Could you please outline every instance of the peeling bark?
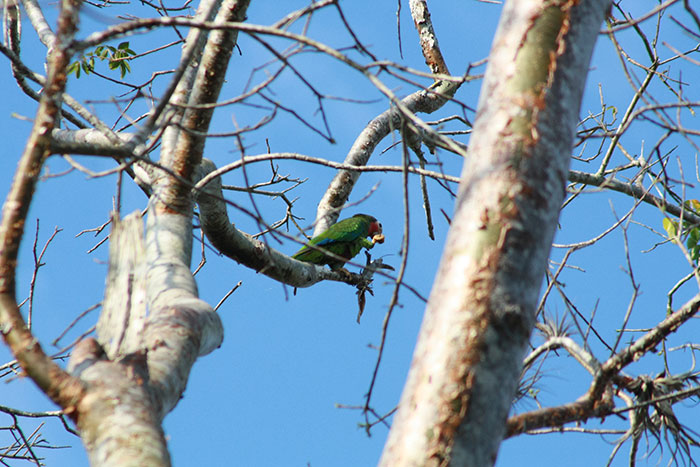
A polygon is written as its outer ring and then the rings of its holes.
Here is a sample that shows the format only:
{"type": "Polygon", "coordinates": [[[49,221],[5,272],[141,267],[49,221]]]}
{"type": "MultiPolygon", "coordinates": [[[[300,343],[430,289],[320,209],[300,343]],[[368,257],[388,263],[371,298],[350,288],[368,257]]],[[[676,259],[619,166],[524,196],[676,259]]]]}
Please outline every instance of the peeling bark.
{"type": "Polygon", "coordinates": [[[155,410],[143,353],[131,354],[128,358],[115,362],[105,360],[100,347],[94,339],[87,339],[80,342],[73,353],[69,369],[90,388],[86,395],[80,400],[78,425],[91,465],[103,467],[146,466],[169,466],[170,460],[167,445],[161,426],[161,419],[155,410]]]}
{"type": "Polygon", "coordinates": [[[110,236],[109,267],[105,288],[105,294],[99,319],[96,328],[99,342],[110,361],[118,356],[140,351],[141,345],[140,333],[146,320],[145,255],[142,221],[140,212],[134,212],[122,220],[112,217],[112,231],[110,236]]]}
{"type": "Polygon", "coordinates": [[[495,461],[522,364],[522,358],[534,323],[537,299],[563,197],[575,127],[593,45],[609,1],[530,1],[509,1],[504,8],[490,58],[452,222],[441,264],[425,315],[406,386],[380,463],[385,466],[492,465],[495,461]]]}
{"type": "MultiPolygon", "coordinates": [[[[103,466],[168,466],[170,460],[161,424],[164,417],[182,397],[191,368],[197,358],[217,348],[223,340],[222,323],[212,307],[197,297],[197,287],[190,270],[192,239],[192,199],[189,180],[199,162],[203,145],[195,146],[196,151],[176,151],[173,144],[163,146],[161,165],[164,169],[154,178],[144,247],[140,215],[114,223],[104,312],[97,327],[100,343],[92,338],[81,341],[74,351],[66,373],[45,354],[22,320],[14,297],[16,260],[26,218],[40,170],[48,155],[62,144],[82,146],[118,144],[122,142],[104,133],[71,133],[63,140],[52,141],[52,135],[67,136],[56,128],[70,59],[70,49],[77,24],[77,5],[71,0],[64,0],[49,62],[49,71],[33,130],[3,210],[0,240],[0,329],[22,367],[41,389],[63,408],[76,422],[92,464],[103,466]]],[[[196,70],[189,61],[205,47],[207,33],[193,28],[193,44],[186,48],[183,68],[196,70]]],[[[106,155],[128,157],[140,149],[140,135],[134,135],[115,151],[105,150],[106,155]]],[[[159,105],[166,106],[173,99],[189,95],[192,89],[190,79],[196,75],[183,72],[178,94],[166,96],[159,105]]],[[[216,32],[212,36],[227,34],[233,38],[219,48],[212,46],[207,49],[213,58],[218,54],[229,56],[235,40],[235,33],[216,32]]],[[[205,2],[198,14],[206,19],[217,9],[218,2],[205,2]]],[[[208,98],[216,101],[224,72],[214,77],[220,83],[206,82],[213,92],[208,98]]],[[[234,11],[236,5],[242,5],[242,18],[248,2],[224,1],[234,11]]],[[[206,118],[197,123],[205,128],[210,122],[206,118]]],[[[187,102],[196,105],[201,96],[187,102]]]]}

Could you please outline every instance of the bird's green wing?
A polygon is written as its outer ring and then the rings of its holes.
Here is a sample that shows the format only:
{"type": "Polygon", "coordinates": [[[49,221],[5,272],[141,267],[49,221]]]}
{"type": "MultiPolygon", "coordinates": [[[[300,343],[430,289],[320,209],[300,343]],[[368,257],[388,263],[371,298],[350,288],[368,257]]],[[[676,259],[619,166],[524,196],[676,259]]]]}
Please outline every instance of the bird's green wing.
{"type": "Polygon", "coordinates": [[[339,263],[339,261],[332,258],[322,251],[309,247],[309,245],[321,247],[325,250],[336,255],[349,259],[358,254],[363,245],[362,241],[368,234],[372,218],[366,215],[357,215],[350,218],[344,219],[333,225],[328,229],[312,239],[296,253],[292,257],[298,260],[315,264],[324,264],[339,263]]]}
{"type": "Polygon", "coordinates": [[[331,244],[335,242],[350,242],[367,236],[371,221],[366,217],[358,215],[341,221],[333,225],[328,229],[311,240],[309,244],[314,244],[319,246],[331,244]]]}

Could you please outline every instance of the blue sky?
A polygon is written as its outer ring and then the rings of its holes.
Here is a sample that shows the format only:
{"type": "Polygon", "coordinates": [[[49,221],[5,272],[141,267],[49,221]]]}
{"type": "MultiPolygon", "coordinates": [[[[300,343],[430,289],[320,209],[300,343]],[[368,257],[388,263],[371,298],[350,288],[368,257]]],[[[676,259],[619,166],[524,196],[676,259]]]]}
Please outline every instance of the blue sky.
{"type": "MultiPolygon", "coordinates": [[[[219,310],[226,330],[223,347],[196,362],[183,400],[164,422],[174,465],[351,466],[376,464],[388,431],[377,425],[369,438],[357,424],[363,421],[360,411],[336,407],[363,405],[374,364],[383,320],[394,284],[378,277],[360,325],[355,323],[357,308],[354,288],[327,282],[296,292],[206,249],[207,263],[197,277],[201,297],[214,305],[240,280],[242,285],[219,310]]],[[[106,222],[115,192],[115,177],[90,178],[76,171],[41,181],[30,214],[18,272],[18,299],[27,297],[33,265],[31,250],[36,217],[40,219],[39,244],[43,244],[57,226],[62,229],[49,248],[38,277],[34,308],[34,329],[49,354],[70,342],[98,319],[94,311],[55,348],[51,342],[80,312],[102,300],[108,247],[86,254],[104,235],[75,235],[106,222]]],[[[388,106],[385,99],[357,73],[350,73],[337,62],[316,54],[306,54],[293,62],[322,94],[375,101],[363,104],[324,100],[335,144],[330,144],[283,113],[262,131],[245,136],[248,155],[266,153],[266,139],[273,152],[297,152],[340,162],[364,125],[388,106]]],[[[596,323],[612,340],[632,294],[625,271],[624,241],[619,229],[591,249],[575,254],[572,262],[586,271],[569,270],[563,278],[568,293],[586,316],[597,308],[596,323]]],[[[501,7],[475,1],[429,3],[442,50],[452,74],[462,74],[469,64],[487,56],[501,7]]],[[[667,290],[689,270],[679,250],[668,243],[643,254],[662,238],[638,224],[630,224],[629,233],[634,270],[642,291],[633,325],[646,327],[664,318],[667,290]]],[[[406,1],[401,2],[401,35],[404,60],[399,56],[395,17],[396,2],[341,2],[350,23],[364,44],[380,59],[399,61],[418,70],[425,69],[406,1]]],[[[372,402],[379,413],[391,410],[399,399],[425,304],[405,289],[392,316],[387,344],[372,402]]],[[[610,440],[591,435],[523,436],[503,443],[498,465],[568,465],[604,465],[611,449],[610,440]]],[[[436,240],[427,237],[417,178],[409,185],[410,243],[406,282],[428,297],[448,226],[439,210],[451,215],[452,199],[430,181],[436,240]]],[[[379,184],[369,199],[346,213],[372,213],[383,223],[387,241],[372,251],[398,268],[403,224],[402,189],[400,175],[369,174],[362,177],[350,200],[357,201],[379,184]]],[[[0,128],[8,141],[0,165],[0,187],[5,194],[31,124],[17,115],[32,118],[36,107],[13,82],[7,59],[0,59],[0,85],[7,93],[0,110],[0,128]]],[[[621,195],[603,192],[586,194],[564,210],[556,243],[583,241],[599,234],[633,204],[621,195]]],[[[598,84],[602,82],[605,102],[623,112],[633,92],[623,75],[608,38],[599,37],[581,115],[601,109],[598,84]]],[[[280,172],[309,180],[291,193],[296,198],[295,211],[308,227],[314,218],[316,205],[334,172],[328,168],[310,167],[297,162],[279,162],[280,172]]],[[[572,400],[584,393],[590,378],[562,357],[548,366],[540,397],[547,405],[572,400]]],[[[237,96],[249,78],[249,70],[270,60],[256,42],[241,35],[239,52],[233,55],[222,98],[237,96]]],[[[40,451],[49,466],[88,465],[79,439],[65,432],[57,421],[48,419],[41,432],[51,444],[75,446],[71,449],[40,451]]],[[[274,96],[318,126],[322,121],[310,92],[289,72],[273,85],[274,96]]],[[[55,409],[25,378],[0,385],[0,404],[27,410],[55,409]]],[[[211,132],[224,132],[257,122],[264,112],[241,105],[219,108],[211,132]]],[[[347,34],[341,34],[336,15],[329,10],[313,17],[308,35],[337,47],[351,45],[347,34]]],[[[248,13],[248,22],[269,25],[306,2],[253,2],[248,13]]],[[[69,92],[79,99],[98,99],[125,90],[88,76],[69,82],[69,92]]],[[[173,68],[178,48],[132,63],[134,83],[147,78],[154,69],[173,68]]],[[[231,139],[211,139],[204,154],[221,166],[240,157],[231,139]]],[[[649,146],[659,137],[652,126],[629,132],[622,142],[638,156],[645,140],[649,146]]],[[[43,52],[26,23],[23,55],[40,71],[43,52]]],[[[114,22],[117,8],[83,16],[85,34],[114,22]]],[[[132,186],[124,187],[122,214],[145,207],[146,197],[132,186]]],[[[655,207],[641,206],[633,218],[661,232],[661,215],[655,207]]],[[[698,100],[699,67],[685,66],[682,77],[690,100],[698,100]]],[[[677,152],[688,178],[694,178],[694,148],[681,140],[677,152]]],[[[669,42],[682,50],[697,44],[666,20],[669,42]]],[[[283,216],[285,206],[280,201],[259,200],[269,223],[283,216]]],[[[465,84],[455,97],[475,108],[480,82],[465,84]]],[[[447,172],[458,175],[463,161],[444,152],[438,154],[447,172]]],[[[399,148],[372,157],[375,164],[400,164],[399,148]]],[[[80,157],[79,161],[95,171],[113,167],[108,160],[80,157]]],[[[267,164],[250,167],[248,175],[257,182],[270,177],[267,164]]],[[[115,115],[114,103],[90,103],[107,121],[115,115]]],[[[255,224],[235,210],[230,213],[242,230],[253,232],[255,224]]],[[[148,48],[154,39],[144,36],[129,39],[137,53],[148,48]]],[[[47,170],[55,175],[69,168],[63,159],[52,157],[47,170]]],[[[691,322],[678,338],[680,343],[697,336],[697,325],[691,322]]],[[[396,95],[408,95],[414,88],[388,79],[396,95]]],[[[640,60],[644,58],[629,32],[620,35],[640,60]]],[[[554,315],[567,313],[562,302],[554,299],[546,311],[554,315]]],[[[633,3],[636,15],[657,5],[647,0],[633,3]]],[[[680,291],[678,304],[698,292],[690,285],[680,291]]],[[[288,241],[275,247],[291,255],[299,246],[288,241]]],[[[678,358],[676,371],[690,368],[689,355],[678,358]]],[[[244,206],[250,205],[246,196],[234,192],[230,198],[244,206]]],[[[685,125],[698,129],[697,118],[684,113],[685,125]]],[[[230,174],[224,183],[243,184],[241,174],[230,174]]],[[[654,90],[658,99],[670,101],[667,91],[660,87],[654,90]]],[[[658,372],[657,360],[636,371],[658,372]]],[[[624,448],[613,465],[624,465],[627,456],[624,448]]],[[[378,146],[382,151],[396,141],[396,134],[378,146]]],[[[12,357],[0,346],[0,365],[12,357]]],[[[199,261],[200,244],[194,246],[193,268],[199,261]]],[[[687,198],[700,198],[695,186],[688,189],[687,198]]],[[[22,419],[23,426],[34,427],[40,422],[22,419]]],[[[54,3],[46,5],[49,16],[55,16],[54,3]]],[[[11,423],[9,417],[0,414],[0,425],[11,423]]],[[[445,110],[440,117],[457,112],[457,106],[445,110]]],[[[670,48],[658,47],[662,54],[672,55],[670,48]]],[[[593,347],[599,357],[606,357],[602,348],[593,347]]],[[[596,169],[579,163],[580,171],[596,169]]],[[[265,79],[261,71],[252,80],[265,79]]],[[[653,21],[642,25],[653,30],[653,21]]],[[[555,248],[553,258],[563,255],[555,248]]]]}

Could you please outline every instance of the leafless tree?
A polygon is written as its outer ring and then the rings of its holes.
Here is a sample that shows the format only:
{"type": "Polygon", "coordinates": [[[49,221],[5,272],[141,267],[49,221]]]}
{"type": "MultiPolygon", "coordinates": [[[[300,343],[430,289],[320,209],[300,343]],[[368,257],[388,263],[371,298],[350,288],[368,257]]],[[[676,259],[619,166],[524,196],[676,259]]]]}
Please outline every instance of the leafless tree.
{"type": "MultiPolygon", "coordinates": [[[[295,291],[331,280],[356,288],[360,316],[377,277],[392,284],[371,381],[361,410],[367,432],[392,425],[380,465],[492,465],[504,437],[566,431],[616,436],[608,463],[627,445],[630,465],[658,450],[665,461],[694,465],[698,425],[682,415],[684,402],[696,400],[700,387],[693,360],[699,344],[691,322],[699,308],[700,202],[692,191],[697,180],[697,91],[700,45],[700,19],[688,0],[657,2],[641,12],[635,0],[513,0],[505,2],[487,61],[460,51],[461,62],[447,65],[425,0],[408,1],[426,69],[381,58],[354,30],[345,10],[362,6],[319,0],[268,25],[246,23],[249,0],[202,0],[198,5],[184,4],[61,1],[55,23],[37,0],[4,3],[4,43],[0,47],[22,92],[38,103],[31,131],[5,199],[0,226],[0,330],[15,359],[3,367],[4,377],[28,376],[59,408],[53,412],[31,412],[0,406],[13,423],[4,428],[10,437],[0,462],[41,462],[40,449],[47,446],[39,431],[29,434],[21,426],[27,416],[58,419],[81,437],[92,465],[170,465],[162,419],[177,406],[197,358],[216,350],[223,341],[223,325],[215,307],[200,298],[194,275],[207,264],[204,247],[295,291]],[[35,280],[53,235],[42,248],[35,236],[33,274],[27,301],[17,300],[17,268],[29,210],[48,158],[61,157],[69,167],[93,177],[116,176],[114,210],[95,231],[109,239],[109,269],[97,324],[56,356],[46,353],[31,330],[35,280]],[[389,267],[380,259],[354,260],[364,269],[359,274],[298,262],[276,248],[284,241],[301,245],[307,238],[291,192],[304,183],[322,185],[328,181],[279,172],[283,161],[328,167],[336,173],[318,201],[313,233],[321,233],[336,221],[362,178],[375,171],[400,180],[404,224],[399,263],[389,267]],[[434,239],[434,218],[443,216],[450,224],[439,269],[432,286],[406,385],[397,407],[378,407],[373,400],[391,319],[403,296],[421,293],[406,277],[411,264],[409,188],[417,179],[428,236],[434,239]],[[342,163],[284,148],[251,155],[251,138],[261,143],[276,123],[296,125],[330,144],[341,113],[329,104],[357,105],[359,98],[332,95],[306,57],[324,56],[381,94],[383,110],[358,132],[342,163]],[[600,261],[602,245],[613,233],[623,240],[625,282],[630,303],[617,321],[596,322],[597,310],[566,291],[566,282],[589,282],[577,261],[600,261]],[[604,42],[619,58],[615,72],[634,90],[625,110],[609,104],[606,83],[599,85],[600,109],[580,108],[584,93],[596,88],[591,62],[596,42],[604,42]],[[662,300],[641,301],[642,288],[636,263],[656,254],[660,265],[672,249],[681,251],[685,262],[654,273],[672,278],[662,300]],[[551,401],[539,396],[549,371],[558,364],[588,372],[584,394],[561,389],[551,401]],[[275,82],[291,74],[316,105],[313,117],[294,106],[293,98],[273,92],[275,82]],[[23,52],[21,25],[31,26],[47,53],[41,72],[23,52]],[[231,66],[241,34],[252,39],[263,53],[249,70],[231,66]],[[396,135],[398,163],[370,165],[381,143],[396,135]],[[584,216],[604,219],[605,229],[582,240],[572,221],[584,216]],[[231,131],[220,131],[215,122],[230,108],[252,109],[231,131]],[[312,21],[331,22],[345,46],[314,38],[312,21]],[[121,216],[124,192],[137,186],[145,201],[134,214],[121,216]],[[225,139],[240,157],[222,163],[208,153],[213,141],[225,139]],[[88,97],[69,94],[68,81],[109,83],[88,97]],[[99,9],[117,10],[120,20],[107,25],[84,20],[99,9]],[[481,81],[478,105],[467,99],[464,83],[481,81]],[[151,55],[172,59],[168,69],[149,68],[151,55]],[[194,238],[201,239],[200,265],[191,271],[194,238]],[[95,170],[84,160],[112,160],[110,168],[95,170]],[[461,176],[445,158],[464,160],[461,176]],[[250,169],[264,164],[269,168],[264,179],[250,169]],[[237,185],[223,183],[229,177],[242,181],[237,185]],[[412,92],[397,94],[397,83],[412,92]]],[[[644,285],[658,294],[658,284],[644,285]]]]}

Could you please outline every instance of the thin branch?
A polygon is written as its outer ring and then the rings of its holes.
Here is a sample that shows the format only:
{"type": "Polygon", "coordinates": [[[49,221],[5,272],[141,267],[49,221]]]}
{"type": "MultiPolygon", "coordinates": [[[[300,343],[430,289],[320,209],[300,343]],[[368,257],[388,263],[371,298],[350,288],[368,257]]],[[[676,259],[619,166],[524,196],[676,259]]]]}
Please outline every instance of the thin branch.
{"type": "Polygon", "coordinates": [[[678,310],[670,315],[651,330],[603,363],[597,373],[586,394],[574,402],[554,407],[546,408],[513,416],[508,419],[506,438],[528,431],[539,428],[560,426],[571,422],[584,420],[593,417],[603,418],[613,413],[615,407],[608,395],[603,396],[609,389],[609,383],[618,374],[620,370],[634,361],[640,355],[644,355],[658,345],[665,337],[674,332],[684,323],[696,315],[700,307],[700,295],[697,295],[678,310]]]}
{"type": "Polygon", "coordinates": [[[69,416],[75,416],[75,405],[82,395],[83,386],[55,364],[43,351],[27,327],[18,309],[15,297],[15,270],[20,242],[23,236],[26,218],[41,169],[50,152],[50,136],[55,124],[66,82],[66,70],[70,63],[69,45],[77,29],[79,3],[74,0],[62,0],[58,23],[57,40],[48,61],[48,85],[44,90],[30,136],[17,168],[16,174],[4,204],[0,226],[0,326],[3,330],[3,337],[24,370],[45,393],[65,410],[69,416]]]}
{"type": "Polygon", "coordinates": [[[36,232],[33,246],[34,268],[30,284],[30,290],[28,302],[27,327],[31,330],[32,325],[33,307],[33,303],[36,281],[40,267],[44,265],[42,262],[43,257],[49,245],[58,233],[63,230],[55,227],[54,231],[47,241],[45,243],[40,253],[37,256],[37,246],[39,230],[39,220],[37,217],[36,224],[36,232]]]}
{"type": "MultiPolygon", "coordinates": [[[[366,424],[366,431],[369,437],[371,425],[368,418],[368,413],[373,412],[371,408],[371,400],[379,369],[384,352],[390,319],[394,310],[398,303],[399,293],[407,265],[409,241],[410,237],[409,220],[410,213],[409,208],[408,183],[408,145],[402,145],[403,175],[402,179],[403,191],[404,223],[402,247],[402,261],[395,281],[395,285],[389,305],[383,321],[380,343],[375,364],[367,393],[365,397],[365,402],[363,412],[365,416],[366,424]]],[[[402,133],[408,132],[406,123],[402,127],[402,133]]]]}

